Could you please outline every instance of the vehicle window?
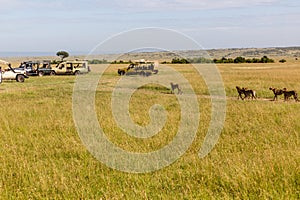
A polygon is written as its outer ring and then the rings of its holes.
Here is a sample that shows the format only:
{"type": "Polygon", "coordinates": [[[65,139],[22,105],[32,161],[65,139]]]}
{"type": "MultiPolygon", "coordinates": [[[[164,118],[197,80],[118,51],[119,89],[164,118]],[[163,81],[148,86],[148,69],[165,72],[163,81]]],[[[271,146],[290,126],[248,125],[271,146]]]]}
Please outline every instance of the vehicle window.
{"type": "Polygon", "coordinates": [[[65,66],[66,65],[62,64],[59,66],[59,69],[63,69],[65,66]]]}
{"type": "Polygon", "coordinates": [[[44,63],[42,67],[43,68],[48,68],[50,66],[46,63],[44,63]]]}
{"type": "Polygon", "coordinates": [[[37,69],[39,67],[39,63],[34,63],[32,67],[33,69],[37,69]]]}

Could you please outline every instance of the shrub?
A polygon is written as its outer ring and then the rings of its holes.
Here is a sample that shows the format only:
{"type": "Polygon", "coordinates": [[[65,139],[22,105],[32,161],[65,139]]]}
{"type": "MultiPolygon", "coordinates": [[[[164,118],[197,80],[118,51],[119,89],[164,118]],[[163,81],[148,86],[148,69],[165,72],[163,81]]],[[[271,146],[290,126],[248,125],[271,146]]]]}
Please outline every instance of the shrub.
{"type": "Polygon", "coordinates": [[[284,59],[279,60],[280,63],[285,63],[287,61],[284,59]]]}

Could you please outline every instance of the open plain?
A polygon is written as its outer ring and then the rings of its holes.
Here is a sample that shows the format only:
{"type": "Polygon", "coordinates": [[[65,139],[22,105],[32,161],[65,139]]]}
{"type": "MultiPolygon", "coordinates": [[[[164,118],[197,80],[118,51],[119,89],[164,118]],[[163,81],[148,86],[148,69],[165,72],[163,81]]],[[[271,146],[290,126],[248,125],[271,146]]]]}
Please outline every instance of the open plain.
{"type": "MultiPolygon", "coordinates": [[[[186,153],[170,166],[151,173],[133,174],[111,169],[94,158],[88,151],[80,139],[73,120],[72,107],[72,97],[76,76],[59,76],[31,77],[22,84],[14,81],[1,83],[0,88],[1,107],[0,112],[0,199],[159,199],[300,199],[300,103],[292,100],[284,103],[282,95],[278,101],[272,101],[273,94],[268,87],[287,88],[300,92],[300,61],[290,58],[286,63],[254,64],[226,64],[218,65],[225,87],[227,103],[225,124],[218,142],[207,157],[200,159],[198,153],[209,126],[211,107],[208,90],[203,80],[191,65],[169,65],[183,75],[192,86],[198,99],[201,116],[196,138],[186,153]],[[258,100],[238,100],[235,86],[247,87],[255,90],[258,96],[258,100]]],[[[130,113],[134,122],[143,126],[149,123],[148,111],[153,104],[162,104],[168,113],[167,123],[160,133],[148,139],[139,139],[129,136],[118,127],[112,115],[111,102],[111,94],[117,82],[121,77],[117,75],[117,69],[127,65],[111,65],[104,73],[98,85],[95,95],[95,108],[100,125],[111,141],[125,150],[135,152],[150,152],[161,148],[170,142],[176,134],[180,117],[180,108],[175,95],[171,93],[170,89],[162,86],[149,84],[140,88],[133,94],[130,104],[130,113]]],[[[96,71],[101,65],[91,65],[92,71],[96,71]]]]}

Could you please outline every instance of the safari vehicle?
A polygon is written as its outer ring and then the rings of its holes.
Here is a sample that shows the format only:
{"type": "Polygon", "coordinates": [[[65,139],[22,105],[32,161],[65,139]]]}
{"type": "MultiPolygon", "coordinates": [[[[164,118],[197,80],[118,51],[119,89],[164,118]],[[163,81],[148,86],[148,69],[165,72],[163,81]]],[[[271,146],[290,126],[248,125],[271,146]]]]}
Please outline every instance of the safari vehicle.
{"type": "Polygon", "coordinates": [[[30,61],[22,62],[18,68],[14,68],[15,71],[18,72],[23,72],[25,71],[28,76],[33,76],[40,75],[38,76],[51,75],[55,75],[52,73],[54,73],[52,69],[51,71],[51,61],[49,60],[45,60],[43,61],[30,61]]]}
{"type": "Polygon", "coordinates": [[[17,72],[12,68],[10,63],[2,60],[0,60],[0,62],[8,66],[6,67],[4,67],[0,66],[1,72],[1,83],[3,79],[4,80],[16,80],[18,82],[24,82],[26,77],[27,78],[29,77],[26,74],[26,72],[17,72]]]}
{"type": "Polygon", "coordinates": [[[134,75],[149,76],[153,74],[157,74],[159,70],[155,69],[154,70],[155,64],[154,62],[147,62],[143,60],[141,60],[141,61],[133,63],[132,63],[127,67],[122,69],[118,69],[118,74],[122,76],[123,75],[134,75]]]}
{"type": "Polygon", "coordinates": [[[86,61],[81,61],[77,60],[75,61],[63,61],[57,64],[56,67],[52,68],[52,72],[53,70],[54,74],[71,75],[75,75],[84,74],[90,72],[90,67],[89,69],[88,62],[86,61]]]}

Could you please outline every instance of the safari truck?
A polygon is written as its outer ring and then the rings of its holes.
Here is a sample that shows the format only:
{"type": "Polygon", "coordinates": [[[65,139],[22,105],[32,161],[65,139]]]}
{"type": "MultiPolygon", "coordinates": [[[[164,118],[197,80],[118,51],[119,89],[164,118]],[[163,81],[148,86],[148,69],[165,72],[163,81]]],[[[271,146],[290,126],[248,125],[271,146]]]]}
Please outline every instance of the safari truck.
{"type": "Polygon", "coordinates": [[[0,72],[1,70],[0,77],[0,82],[1,84],[2,80],[16,80],[18,82],[24,82],[26,77],[27,79],[28,77],[25,71],[23,72],[17,72],[12,68],[10,63],[3,60],[0,60],[0,64],[4,64],[7,66],[0,66],[0,72]]]}
{"type": "Polygon", "coordinates": [[[23,72],[25,71],[28,76],[34,76],[39,75],[37,76],[51,75],[55,75],[52,73],[54,73],[51,69],[51,61],[49,60],[45,60],[41,61],[28,61],[22,62],[18,68],[14,68],[15,71],[18,72],[23,72]]]}
{"type": "Polygon", "coordinates": [[[88,62],[86,61],[81,61],[77,60],[75,61],[63,61],[59,63],[54,67],[52,69],[53,73],[59,75],[75,75],[84,74],[90,72],[90,67],[89,69],[88,62]]]}
{"type": "Polygon", "coordinates": [[[147,61],[141,60],[138,62],[132,63],[127,67],[122,69],[118,69],[118,74],[122,76],[123,75],[135,75],[146,76],[150,76],[153,74],[157,74],[159,70],[155,69],[155,64],[156,63],[147,61]]]}

